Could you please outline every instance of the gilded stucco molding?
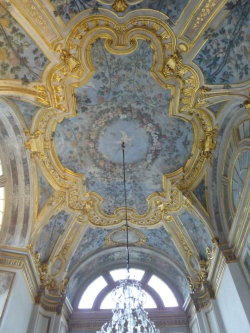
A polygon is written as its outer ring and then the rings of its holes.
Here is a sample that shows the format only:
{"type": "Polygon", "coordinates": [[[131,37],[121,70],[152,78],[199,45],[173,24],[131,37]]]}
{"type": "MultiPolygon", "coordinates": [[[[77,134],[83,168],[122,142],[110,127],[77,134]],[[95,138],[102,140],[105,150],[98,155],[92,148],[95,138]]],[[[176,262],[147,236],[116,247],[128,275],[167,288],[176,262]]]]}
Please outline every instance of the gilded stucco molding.
{"type": "MultiPolygon", "coordinates": [[[[52,47],[57,41],[62,39],[59,27],[57,25],[54,19],[48,11],[40,0],[21,0],[23,1],[15,0],[10,0],[11,4],[11,14],[19,21],[20,21],[22,26],[28,31],[32,30],[40,37],[42,42],[47,45],[48,49],[44,50],[47,56],[52,53],[52,47]]],[[[42,47],[42,45],[39,46],[42,47]]]]}
{"type": "Polygon", "coordinates": [[[161,222],[163,211],[176,212],[183,206],[183,196],[181,192],[189,187],[202,176],[202,170],[209,159],[215,144],[215,133],[213,119],[206,110],[201,108],[197,101],[201,101],[201,91],[199,77],[194,68],[184,63],[180,52],[176,48],[176,39],[173,32],[169,26],[158,18],[149,16],[135,16],[131,14],[126,18],[119,18],[109,13],[110,17],[103,15],[94,15],[84,18],[73,27],[65,42],[57,45],[55,51],[58,55],[58,63],[50,68],[47,72],[46,85],[37,87],[38,100],[45,105],[50,104],[49,108],[41,110],[37,113],[32,130],[27,139],[26,146],[35,155],[41,169],[51,185],[57,190],[66,191],[68,208],[87,218],[89,222],[96,226],[111,226],[124,223],[124,208],[116,209],[113,215],[105,214],[102,208],[102,197],[96,193],[87,192],[84,175],[76,174],[62,166],[56,153],[53,141],[53,134],[58,123],[64,119],[76,115],[76,103],[74,95],[74,89],[85,84],[94,73],[90,51],[93,44],[98,38],[104,38],[107,51],[116,54],[128,54],[137,49],[139,39],[148,40],[154,51],[154,58],[151,73],[159,85],[171,90],[172,96],[169,113],[191,122],[194,129],[194,143],[191,156],[184,166],[172,174],[166,174],[163,178],[163,186],[164,192],[151,194],[147,199],[148,205],[148,211],[142,215],[138,214],[136,210],[128,208],[129,220],[136,225],[151,226],[161,222]]]}
{"type": "Polygon", "coordinates": [[[32,83],[25,85],[23,84],[21,80],[5,80],[7,79],[1,80],[0,78],[0,96],[17,96],[31,101],[32,102],[40,103],[48,107],[49,106],[49,102],[47,98],[47,94],[45,90],[40,90],[43,88],[40,88],[36,85],[32,83]]]}
{"type": "Polygon", "coordinates": [[[223,101],[235,101],[236,97],[239,101],[239,105],[248,109],[249,101],[250,81],[247,81],[242,83],[230,84],[230,87],[226,88],[225,87],[224,85],[206,85],[202,87],[201,96],[200,101],[205,108],[211,104],[217,103],[223,101]]]}
{"type": "Polygon", "coordinates": [[[214,248],[211,252],[209,248],[206,255],[208,256],[207,260],[199,260],[199,264],[200,268],[198,272],[195,276],[189,276],[188,279],[191,292],[190,296],[192,300],[196,310],[198,312],[208,307],[211,303],[211,298],[212,300],[215,296],[214,290],[210,281],[209,280],[209,274],[211,261],[213,260],[214,252],[214,248]]]}
{"type": "Polygon", "coordinates": [[[113,7],[115,11],[120,12],[122,12],[126,10],[128,6],[127,2],[124,0],[114,0],[114,2],[112,6],[113,7]]]}
{"type": "Polygon", "coordinates": [[[222,252],[220,251],[218,247],[217,247],[212,260],[211,261],[208,277],[208,279],[210,282],[214,291],[215,295],[217,295],[223,276],[226,265],[226,259],[222,252]]]}
{"type": "MultiPolygon", "coordinates": [[[[104,242],[104,246],[109,246],[107,247],[114,246],[121,246],[126,245],[125,238],[125,233],[127,229],[125,225],[120,228],[112,232],[106,237],[104,242]],[[115,235],[119,234],[117,233],[123,233],[124,235],[123,239],[125,240],[119,241],[115,240],[115,235]]],[[[141,233],[140,230],[134,228],[128,227],[129,236],[131,232],[136,238],[136,240],[130,240],[129,238],[129,243],[133,246],[141,246],[145,245],[148,239],[147,238],[142,231],[141,233]]]]}
{"type": "Polygon", "coordinates": [[[21,270],[24,275],[26,281],[29,289],[29,291],[33,299],[35,298],[39,285],[34,265],[30,256],[28,252],[23,249],[8,247],[2,247],[0,251],[0,266],[8,268],[21,270]]]}
{"type": "Polygon", "coordinates": [[[185,263],[187,271],[192,277],[197,274],[199,270],[199,256],[197,250],[185,229],[182,224],[178,216],[165,214],[163,218],[164,220],[163,226],[171,236],[174,243],[185,263]]]}
{"type": "Polygon", "coordinates": [[[197,217],[205,227],[209,234],[212,240],[215,236],[215,232],[212,226],[211,225],[209,214],[201,204],[192,191],[188,191],[186,192],[185,193],[185,199],[183,205],[183,207],[185,207],[197,217]]]}
{"type": "Polygon", "coordinates": [[[140,3],[144,1],[145,0],[96,0],[100,3],[105,5],[112,6],[113,9],[117,12],[123,12],[131,5],[135,5],[140,3]]]}
{"type": "Polygon", "coordinates": [[[204,287],[202,291],[198,292],[195,292],[191,293],[191,298],[195,307],[196,311],[199,312],[203,310],[203,309],[207,309],[211,304],[211,299],[215,298],[214,297],[214,293],[211,287],[211,286],[207,285],[209,286],[204,287]]]}
{"type": "Polygon", "coordinates": [[[49,263],[48,270],[49,274],[57,281],[62,280],[66,278],[67,271],[67,267],[70,262],[71,257],[73,256],[74,252],[82,238],[87,229],[88,224],[82,222],[81,218],[77,215],[71,222],[67,229],[66,234],[59,238],[59,239],[51,254],[52,259],[49,263]]]}
{"type": "Polygon", "coordinates": [[[208,280],[208,276],[210,269],[211,263],[214,258],[215,254],[215,248],[211,249],[207,248],[207,259],[200,259],[197,251],[195,246],[184,228],[181,223],[180,219],[175,214],[172,216],[166,215],[164,226],[171,236],[173,241],[177,248],[185,263],[188,274],[187,279],[190,287],[191,297],[194,303],[197,310],[198,311],[207,306],[208,306],[211,297],[213,297],[213,293],[212,289],[208,280]]]}
{"type": "Polygon", "coordinates": [[[30,237],[30,242],[34,244],[35,244],[39,237],[43,229],[53,215],[55,215],[65,208],[66,196],[65,192],[59,191],[55,191],[50,197],[45,205],[39,214],[36,219],[36,222],[34,226],[30,237]]]}
{"type": "Polygon", "coordinates": [[[183,27],[180,32],[178,36],[181,39],[185,40],[188,44],[189,50],[195,45],[204,32],[211,24],[211,23],[216,17],[224,6],[227,1],[225,0],[203,0],[197,2],[197,6],[193,10],[191,14],[183,25],[183,27]]]}
{"type": "Polygon", "coordinates": [[[47,296],[51,296],[60,297],[64,295],[65,295],[66,290],[68,282],[67,278],[60,279],[59,281],[57,280],[49,274],[48,267],[48,263],[44,262],[41,262],[39,253],[34,252],[33,247],[31,244],[27,247],[32,256],[40,281],[40,291],[41,292],[36,295],[37,302],[40,296],[45,293],[47,296]]]}

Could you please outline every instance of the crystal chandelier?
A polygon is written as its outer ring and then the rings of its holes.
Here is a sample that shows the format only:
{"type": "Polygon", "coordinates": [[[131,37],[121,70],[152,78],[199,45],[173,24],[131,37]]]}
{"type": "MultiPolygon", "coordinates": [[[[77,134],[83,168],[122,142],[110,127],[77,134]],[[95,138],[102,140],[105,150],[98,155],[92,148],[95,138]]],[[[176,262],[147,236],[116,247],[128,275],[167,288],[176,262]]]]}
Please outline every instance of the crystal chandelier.
{"type": "Polygon", "coordinates": [[[154,324],[148,317],[148,314],[143,307],[146,297],[146,293],[143,291],[139,282],[130,278],[129,269],[129,253],[128,230],[127,205],[126,180],[125,165],[125,143],[122,141],[123,169],[123,177],[124,193],[125,211],[126,233],[126,244],[127,260],[126,264],[127,272],[127,278],[119,281],[119,285],[112,291],[112,296],[115,303],[115,306],[113,310],[113,315],[110,321],[105,323],[97,333],[159,333],[154,324]]]}

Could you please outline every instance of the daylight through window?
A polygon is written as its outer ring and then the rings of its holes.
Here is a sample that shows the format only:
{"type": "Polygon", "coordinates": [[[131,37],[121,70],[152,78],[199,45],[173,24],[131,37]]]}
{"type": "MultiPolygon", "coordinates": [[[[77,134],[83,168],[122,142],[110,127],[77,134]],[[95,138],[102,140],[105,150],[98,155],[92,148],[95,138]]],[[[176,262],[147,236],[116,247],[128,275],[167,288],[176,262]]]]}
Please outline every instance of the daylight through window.
{"type": "MultiPolygon", "coordinates": [[[[118,285],[119,281],[127,277],[127,273],[126,269],[118,269],[103,273],[103,275],[94,280],[85,290],[80,300],[78,308],[81,309],[92,309],[94,310],[113,309],[115,305],[112,296],[112,290],[118,285]]],[[[146,274],[146,278],[144,280],[145,272],[144,270],[132,268],[130,271],[130,277],[135,280],[140,281],[141,285],[145,292],[147,297],[145,301],[144,308],[148,309],[152,309],[160,307],[177,307],[178,303],[173,293],[166,283],[158,277],[149,273],[146,274]]]]}

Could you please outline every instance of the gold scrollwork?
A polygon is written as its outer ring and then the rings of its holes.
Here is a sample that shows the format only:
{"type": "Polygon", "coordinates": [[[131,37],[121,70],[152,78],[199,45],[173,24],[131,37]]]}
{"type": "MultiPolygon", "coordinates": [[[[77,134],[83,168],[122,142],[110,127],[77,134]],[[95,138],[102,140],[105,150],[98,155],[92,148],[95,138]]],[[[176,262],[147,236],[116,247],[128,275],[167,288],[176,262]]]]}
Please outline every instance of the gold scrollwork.
{"type": "Polygon", "coordinates": [[[115,0],[113,6],[111,7],[113,7],[115,11],[120,12],[122,12],[126,10],[128,6],[125,0],[115,0]]]}
{"type": "Polygon", "coordinates": [[[37,92],[37,96],[36,97],[38,102],[46,106],[46,107],[50,106],[49,95],[48,91],[47,91],[45,86],[41,85],[35,85],[34,88],[35,88],[37,92]]]}
{"type": "Polygon", "coordinates": [[[191,290],[193,293],[202,291],[207,283],[208,271],[209,263],[208,261],[200,260],[199,265],[200,265],[200,269],[197,274],[196,274],[191,277],[190,275],[188,278],[189,285],[191,290]]]}
{"type": "Polygon", "coordinates": [[[59,54],[58,63],[51,68],[47,75],[45,86],[37,87],[38,100],[44,104],[49,102],[50,108],[40,111],[36,119],[34,132],[26,144],[29,149],[38,154],[41,167],[50,178],[50,183],[55,185],[55,189],[67,193],[67,201],[69,209],[76,211],[82,216],[82,221],[88,221],[97,226],[108,226],[122,224],[124,220],[124,208],[115,209],[115,213],[107,216],[102,209],[102,197],[96,193],[87,192],[84,176],[76,174],[62,166],[57,156],[53,142],[53,133],[58,122],[62,121],[65,117],[74,117],[76,113],[76,103],[74,95],[74,89],[86,83],[94,72],[90,51],[93,44],[99,37],[104,39],[106,48],[109,52],[120,55],[132,53],[137,47],[139,39],[149,40],[154,52],[154,59],[151,72],[157,83],[166,89],[171,89],[172,95],[178,96],[180,99],[172,99],[170,105],[170,113],[186,120],[194,122],[195,140],[191,156],[185,165],[173,174],[163,175],[163,185],[164,191],[160,193],[153,193],[147,198],[148,206],[148,211],[142,215],[138,214],[134,209],[129,208],[128,212],[131,223],[146,226],[151,226],[161,222],[163,214],[177,211],[183,206],[182,191],[188,188],[201,176],[205,164],[208,160],[215,145],[215,134],[212,116],[205,110],[200,108],[206,89],[200,87],[199,77],[194,68],[184,63],[181,55],[176,47],[177,43],[174,33],[168,25],[157,17],[149,16],[132,16],[126,22],[123,18],[101,15],[92,15],[84,18],[74,26],[66,39],[55,47],[55,52],[59,54]],[[164,186],[169,182],[171,186],[164,186]]]}
{"type": "MultiPolygon", "coordinates": [[[[108,246],[119,246],[124,245],[126,244],[125,239],[125,237],[122,238],[124,239],[123,241],[119,241],[115,240],[115,235],[119,233],[124,233],[124,236],[126,231],[126,226],[122,226],[121,228],[115,230],[108,235],[105,239],[105,245],[108,246]]],[[[129,241],[130,244],[136,246],[143,245],[147,242],[147,238],[144,233],[140,232],[139,230],[134,228],[128,227],[128,232],[134,234],[136,238],[136,240],[129,241]]]]}
{"type": "Polygon", "coordinates": [[[48,272],[48,263],[46,262],[41,262],[40,258],[40,254],[36,252],[34,252],[32,243],[28,247],[28,248],[33,258],[35,266],[37,270],[40,280],[40,288],[46,291],[51,292],[56,295],[62,295],[65,293],[68,281],[68,279],[64,278],[63,280],[59,281],[55,280],[57,279],[52,278],[48,272]]]}
{"type": "MultiPolygon", "coordinates": [[[[33,134],[29,135],[29,139],[25,142],[25,147],[30,150],[32,154],[37,154],[41,157],[44,157],[44,138],[41,131],[39,130],[38,130],[33,134]]],[[[28,134],[28,132],[25,133],[28,134]]]]}
{"type": "Polygon", "coordinates": [[[217,1],[211,0],[207,0],[205,6],[201,9],[200,13],[196,19],[193,25],[193,29],[196,30],[200,27],[200,26],[210,14],[214,8],[217,4],[217,1]]]}

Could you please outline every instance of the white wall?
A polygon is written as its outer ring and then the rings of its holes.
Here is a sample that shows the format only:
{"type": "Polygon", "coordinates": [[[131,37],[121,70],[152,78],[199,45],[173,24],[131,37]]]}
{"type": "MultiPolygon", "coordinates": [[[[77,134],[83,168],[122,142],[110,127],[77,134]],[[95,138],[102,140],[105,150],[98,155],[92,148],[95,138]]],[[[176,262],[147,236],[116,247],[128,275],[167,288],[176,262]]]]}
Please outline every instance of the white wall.
{"type": "Polygon", "coordinates": [[[59,333],[68,333],[68,330],[67,325],[64,321],[63,319],[60,324],[59,333]]]}
{"type": "Polygon", "coordinates": [[[199,328],[198,319],[196,318],[191,322],[190,327],[190,329],[191,333],[201,333],[200,329],[199,328]]]}
{"type": "Polygon", "coordinates": [[[211,301],[211,305],[208,307],[197,313],[193,319],[190,324],[190,332],[193,333],[226,333],[224,327],[221,317],[220,313],[218,312],[218,308],[216,302],[217,301],[211,301]]]}
{"type": "Polygon", "coordinates": [[[205,311],[204,315],[208,332],[211,333],[226,333],[225,330],[224,324],[222,320],[221,315],[219,310],[218,305],[216,300],[213,300],[210,308],[205,311]]]}
{"type": "Polygon", "coordinates": [[[160,329],[160,333],[189,333],[189,329],[187,327],[181,326],[177,326],[175,327],[170,327],[162,328],[160,329]]]}
{"type": "Polygon", "coordinates": [[[29,327],[29,333],[68,333],[68,329],[66,321],[62,314],[57,314],[54,312],[50,312],[45,310],[38,304],[34,306],[34,307],[29,327]]]}
{"type": "Polygon", "coordinates": [[[217,296],[217,301],[218,305],[221,315],[225,327],[226,333],[234,333],[238,332],[243,333],[250,333],[250,291],[249,286],[246,281],[239,267],[238,263],[231,263],[226,266],[224,273],[217,296]]]}
{"type": "Polygon", "coordinates": [[[38,313],[37,321],[36,322],[36,326],[34,332],[39,333],[45,333],[49,332],[49,329],[51,325],[51,317],[47,315],[42,313],[38,313]]]}
{"type": "Polygon", "coordinates": [[[32,312],[33,304],[32,298],[30,293],[25,279],[21,271],[16,271],[16,273],[12,287],[4,314],[2,319],[0,323],[0,333],[28,333],[28,326],[30,318],[32,312]]]}

